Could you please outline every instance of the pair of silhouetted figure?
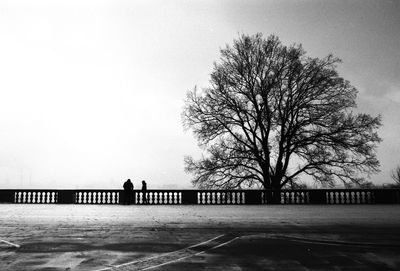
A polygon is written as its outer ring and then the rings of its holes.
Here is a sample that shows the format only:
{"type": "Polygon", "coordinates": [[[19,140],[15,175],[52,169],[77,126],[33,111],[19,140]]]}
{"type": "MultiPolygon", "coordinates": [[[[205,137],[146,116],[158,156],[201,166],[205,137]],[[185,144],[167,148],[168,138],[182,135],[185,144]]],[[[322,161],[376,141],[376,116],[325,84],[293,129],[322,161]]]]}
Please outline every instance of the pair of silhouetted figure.
{"type": "MultiPolygon", "coordinates": [[[[133,202],[134,196],[134,187],[130,179],[128,179],[123,185],[124,191],[124,195],[123,204],[128,205],[132,204],[134,201],[133,202]]],[[[147,193],[147,185],[145,181],[143,179],[142,184],[142,203],[144,204],[148,204],[147,193]]]]}

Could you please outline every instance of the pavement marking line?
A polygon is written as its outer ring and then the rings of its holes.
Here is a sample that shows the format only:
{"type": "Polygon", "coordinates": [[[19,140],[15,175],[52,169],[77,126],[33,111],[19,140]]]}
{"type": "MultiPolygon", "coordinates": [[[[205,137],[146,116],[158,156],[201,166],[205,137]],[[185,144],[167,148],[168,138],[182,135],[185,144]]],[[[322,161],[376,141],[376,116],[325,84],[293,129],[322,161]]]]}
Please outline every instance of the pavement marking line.
{"type": "Polygon", "coordinates": [[[291,241],[307,243],[314,244],[320,244],[334,246],[344,246],[365,247],[400,247],[400,244],[394,244],[382,243],[384,244],[377,243],[373,243],[353,242],[337,240],[319,239],[314,239],[299,237],[287,235],[272,235],[266,238],[278,239],[282,239],[291,241]]]}
{"type": "Polygon", "coordinates": [[[198,252],[194,254],[183,257],[170,261],[160,264],[144,268],[139,270],[150,270],[159,267],[163,266],[180,261],[191,257],[197,256],[211,250],[221,247],[230,243],[239,238],[240,237],[236,237],[234,238],[221,244],[215,246],[209,249],[202,251],[198,252]]]}
{"type": "Polygon", "coordinates": [[[151,257],[133,261],[122,264],[104,268],[100,269],[92,270],[93,271],[106,271],[111,270],[129,265],[146,261],[162,257],[175,253],[182,251],[199,246],[213,241],[224,236],[226,234],[223,234],[197,244],[192,245],[188,247],[184,248],[174,251],[166,253],[160,255],[156,255],[151,257]]]}
{"type": "Polygon", "coordinates": [[[16,244],[15,244],[5,240],[0,239],[0,242],[2,242],[11,246],[18,248],[21,246],[16,244]]]}

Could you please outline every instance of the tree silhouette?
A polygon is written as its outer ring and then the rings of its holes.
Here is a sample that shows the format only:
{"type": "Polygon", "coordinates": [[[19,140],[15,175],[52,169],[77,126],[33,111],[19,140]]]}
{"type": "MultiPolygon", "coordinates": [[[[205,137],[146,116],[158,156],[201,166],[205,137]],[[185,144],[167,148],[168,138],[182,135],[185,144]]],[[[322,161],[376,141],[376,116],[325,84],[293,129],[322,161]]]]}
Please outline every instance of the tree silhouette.
{"type": "Polygon", "coordinates": [[[396,169],[395,169],[391,172],[391,176],[392,178],[395,182],[396,183],[392,186],[399,187],[400,187],[400,166],[397,166],[396,169]]]}
{"type": "MultiPolygon", "coordinates": [[[[379,172],[379,162],[376,157],[375,148],[380,139],[376,131],[381,126],[380,117],[353,113],[357,91],[350,83],[339,76],[335,66],[341,61],[331,55],[322,59],[308,57],[300,45],[284,46],[276,36],[272,35],[265,39],[260,33],[252,36],[242,35],[229,46],[222,50],[219,62],[214,64],[209,87],[199,91],[195,88],[188,92],[182,116],[184,127],[192,130],[200,145],[207,154],[197,161],[191,157],[185,157],[185,169],[194,175],[193,184],[201,188],[229,188],[260,187],[277,191],[289,184],[293,186],[302,174],[311,175],[315,181],[331,185],[340,180],[345,183],[362,183],[364,179],[358,175],[379,172]]],[[[273,193],[268,200],[278,201],[279,193],[273,193]]]]}

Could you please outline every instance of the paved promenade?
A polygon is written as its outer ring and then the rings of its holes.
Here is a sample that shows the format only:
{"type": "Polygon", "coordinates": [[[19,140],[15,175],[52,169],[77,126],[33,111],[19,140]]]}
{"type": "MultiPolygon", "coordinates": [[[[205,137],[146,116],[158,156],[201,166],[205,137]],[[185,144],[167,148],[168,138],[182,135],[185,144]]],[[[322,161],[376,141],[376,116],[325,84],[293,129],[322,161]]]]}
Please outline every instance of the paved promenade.
{"type": "Polygon", "coordinates": [[[320,206],[316,205],[292,206],[119,206],[69,205],[24,205],[0,204],[0,270],[43,270],[47,271],[74,270],[247,270],[400,270],[400,205],[320,206]]]}

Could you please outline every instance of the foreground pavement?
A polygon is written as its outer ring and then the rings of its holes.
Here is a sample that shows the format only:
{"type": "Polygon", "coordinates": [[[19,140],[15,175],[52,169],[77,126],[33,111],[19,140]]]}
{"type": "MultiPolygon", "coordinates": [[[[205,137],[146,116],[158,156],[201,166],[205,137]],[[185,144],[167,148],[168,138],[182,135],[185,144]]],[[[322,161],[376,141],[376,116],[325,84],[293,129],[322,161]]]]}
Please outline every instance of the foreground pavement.
{"type": "Polygon", "coordinates": [[[0,204],[0,270],[44,270],[48,271],[73,270],[222,270],[400,270],[400,205],[366,205],[338,206],[315,205],[285,206],[106,206],[84,205],[24,205],[0,204]]]}

